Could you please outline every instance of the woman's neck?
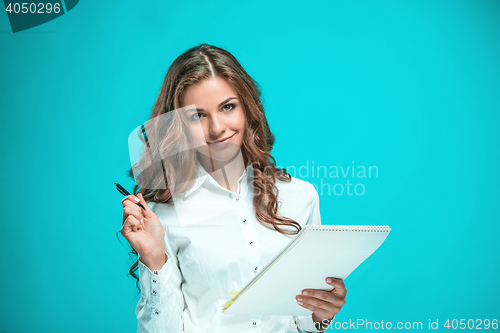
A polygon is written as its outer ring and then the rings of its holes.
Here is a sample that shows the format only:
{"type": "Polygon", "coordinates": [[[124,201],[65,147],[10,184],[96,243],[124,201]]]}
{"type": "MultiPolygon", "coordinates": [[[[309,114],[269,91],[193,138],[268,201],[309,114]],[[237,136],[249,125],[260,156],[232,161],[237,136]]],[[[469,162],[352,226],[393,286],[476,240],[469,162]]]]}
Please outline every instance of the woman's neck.
{"type": "Polygon", "coordinates": [[[242,155],[241,148],[232,160],[226,161],[218,161],[214,159],[211,159],[203,154],[199,154],[199,162],[210,175],[223,187],[233,192],[237,192],[237,181],[242,175],[245,169],[245,167],[242,155]]]}

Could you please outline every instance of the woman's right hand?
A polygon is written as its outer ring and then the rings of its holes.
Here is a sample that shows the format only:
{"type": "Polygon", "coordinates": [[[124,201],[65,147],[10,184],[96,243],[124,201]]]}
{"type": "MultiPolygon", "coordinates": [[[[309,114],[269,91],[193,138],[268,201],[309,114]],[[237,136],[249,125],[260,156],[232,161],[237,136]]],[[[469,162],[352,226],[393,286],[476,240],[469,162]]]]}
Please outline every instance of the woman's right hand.
{"type": "Polygon", "coordinates": [[[139,254],[142,262],[152,270],[161,269],[166,260],[164,239],[165,235],[165,231],[163,226],[155,213],[147,205],[141,193],[137,196],[129,195],[122,200],[123,208],[123,220],[121,234],[139,254]],[[146,211],[136,204],[136,198],[145,207],[146,211]],[[151,266],[155,266],[153,269],[151,266]]]}

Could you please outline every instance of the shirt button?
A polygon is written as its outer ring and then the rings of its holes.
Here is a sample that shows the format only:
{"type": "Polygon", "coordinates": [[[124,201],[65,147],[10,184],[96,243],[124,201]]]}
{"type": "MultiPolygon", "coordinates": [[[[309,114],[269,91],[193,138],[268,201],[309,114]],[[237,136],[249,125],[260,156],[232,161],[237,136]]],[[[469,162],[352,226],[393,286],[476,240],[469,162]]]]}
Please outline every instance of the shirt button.
{"type": "Polygon", "coordinates": [[[154,277],[152,280],[153,283],[157,283],[157,281],[154,277]]]}
{"type": "Polygon", "coordinates": [[[248,220],[244,219],[242,221],[245,225],[247,221],[248,220]]]}
{"type": "Polygon", "coordinates": [[[250,241],[249,244],[251,247],[253,245],[253,241],[250,241]]]}
{"type": "Polygon", "coordinates": [[[239,202],[240,198],[238,197],[234,200],[237,202],[239,202]]]}
{"type": "Polygon", "coordinates": [[[258,268],[257,265],[254,269],[254,272],[257,272],[258,268]]]}
{"type": "Polygon", "coordinates": [[[251,323],[253,324],[252,325],[255,327],[257,326],[257,322],[255,321],[251,323]]]}
{"type": "Polygon", "coordinates": [[[152,290],[152,294],[155,295],[157,295],[157,291],[156,290],[152,290]]]}
{"type": "Polygon", "coordinates": [[[160,314],[160,311],[156,309],[154,309],[152,310],[153,314],[158,315],[160,314]]]}

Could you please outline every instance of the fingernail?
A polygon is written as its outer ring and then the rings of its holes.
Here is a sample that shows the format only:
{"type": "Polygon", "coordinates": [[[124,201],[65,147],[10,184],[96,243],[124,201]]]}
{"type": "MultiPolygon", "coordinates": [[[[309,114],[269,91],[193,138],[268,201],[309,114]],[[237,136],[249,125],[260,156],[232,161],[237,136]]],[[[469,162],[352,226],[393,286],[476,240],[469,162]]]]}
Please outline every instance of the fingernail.
{"type": "Polygon", "coordinates": [[[308,295],[308,291],[304,291],[303,294],[304,295],[308,295]]]}
{"type": "Polygon", "coordinates": [[[134,200],[136,202],[140,202],[140,199],[139,199],[135,197],[134,200]]]}
{"type": "Polygon", "coordinates": [[[298,302],[299,305],[303,305],[303,302],[298,302]]]}
{"type": "Polygon", "coordinates": [[[143,219],[142,217],[140,222],[141,222],[142,225],[143,223],[143,219]]]}
{"type": "Polygon", "coordinates": [[[332,281],[332,279],[331,278],[327,278],[327,283],[331,283],[332,281]]]}
{"type": "Polygon", "coordinates": [[[303,300],[301,296],[300,298],[299,296],[298,301],[302,301],[303,300]]]}

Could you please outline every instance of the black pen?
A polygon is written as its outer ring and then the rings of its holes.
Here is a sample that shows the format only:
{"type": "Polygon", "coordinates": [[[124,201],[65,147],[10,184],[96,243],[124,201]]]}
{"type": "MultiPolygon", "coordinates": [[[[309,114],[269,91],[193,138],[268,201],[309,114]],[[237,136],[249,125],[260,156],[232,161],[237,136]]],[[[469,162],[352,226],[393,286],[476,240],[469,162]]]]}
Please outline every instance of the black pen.
{"type": "MultiPolygon", "coordinates": [[[[115,182],[114,184],[115,184],[118,191],[122,194],[126,196],[130,195],[130,193],[124,188],[119,184],[115,182]]],[[[137,204],[138,205],[145,210],[146,210],[144,206],[139,202],[135,204],[137,204]]]]}

